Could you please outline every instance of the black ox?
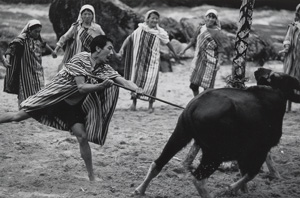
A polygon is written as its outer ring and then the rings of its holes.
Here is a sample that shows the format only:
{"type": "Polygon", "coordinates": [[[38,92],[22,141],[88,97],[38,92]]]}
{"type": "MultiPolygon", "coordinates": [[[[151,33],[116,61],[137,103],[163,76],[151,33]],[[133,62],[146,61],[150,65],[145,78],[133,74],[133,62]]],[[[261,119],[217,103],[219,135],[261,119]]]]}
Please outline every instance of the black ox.
{"type": "Polygon", "coordinates": [[[211,198],[205,185],[207,179],[219,166],[222,162],[236,160],[242,176],[242,178],[229,186],[229,190],[235,193],[240,189],[246,191],[246,184],[256,176],[265,160],[270,149],[278,144],[282,134],[282,125],[287,100],[299,103],[300,97],[297,93],[300,89],[299,82],[294,78],[286,74],[274,72],[268,69],[260,68],[254,73],[258,86],[250,87],[244,90],[231,88],[224,88],[205,91],[190,102],[179,118],[176,128],[165,146],[160,156],[151,165],[143,183],[136,188],[135,194],[143,195],[147,187],[152,179],[157,176],[170,159],[193,139],[202,148],[202,156],[200,164],[193,173],[193,182],[200,196],[206,198],[211,198]]]}

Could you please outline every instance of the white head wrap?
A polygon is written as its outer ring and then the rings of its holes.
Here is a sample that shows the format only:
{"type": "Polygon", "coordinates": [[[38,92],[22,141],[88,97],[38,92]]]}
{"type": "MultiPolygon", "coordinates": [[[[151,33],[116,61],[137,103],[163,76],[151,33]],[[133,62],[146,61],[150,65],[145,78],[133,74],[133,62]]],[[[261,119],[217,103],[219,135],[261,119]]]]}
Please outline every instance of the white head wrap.
{"type": "Polygon", "coordinates": [[[206,16],[212,13],[213,14],[218,18],[218,12],[214,9],[210,9],[206,11],[208,12],[205,13],[205,17],[206,16]]]}
{"type": "Polygon", "coordinates": [[[95,11],[93,6],[88,4],[85,5],[83,5],[80,10],[77,20],[77,21],[81,22],[83,21],[81,16],[82,14],[82,10],[83,12],[86,8],[87,9],[91,11],[93,15],[93,20],[91,21],[95,23],[96,21],[95,11]]]}
{"type": "Polygon", "coordinates": [[[30,32],[29,31],[29,28],[35,25],[41,25],[42,26],[39,20],[35,19],[29,21],[28,22],[25,26],[21,32],[21,34],[26,33],[30,32]]]}
{"type": "Polygon", "coordinates": [[[205,16],[205,17],[212,13],[213,14],[217,17],[216,20],[216,22],[218,29],[221,29],[221,24],[218,18],[218,12],[214,9],[210,9],[206,11],[205,16]]]}
{"type": "Polygon", "coordinates": [[[296,12],[300,12],[300,2],[296,7],[296,12]]]}
{"type": "Polygon", "coordinates": [[[159,18],[160,17],[160,13],[159,15],[158,11],[154,10],[149,10],[145,15],[145,21],[149,18],[150,14],[154,13],[158,14],[159,18]]]}
{"type": "Polygon", "coordinates": [[[146,21],[150,15],[152,13],[156,13],[160,14],[155,10],[151,10],[147,12],[145,16],[145,21],[144,23],[140,23],[139,26],[141,28],[145,31],[151,33],[155,35],[165,44],[166,44],[170,41],[169,38],[168,33],[162,28],[157,24],[156,27],[156,29],[152,28],[149,28],[149,27],[146,22],[146,21]]]}

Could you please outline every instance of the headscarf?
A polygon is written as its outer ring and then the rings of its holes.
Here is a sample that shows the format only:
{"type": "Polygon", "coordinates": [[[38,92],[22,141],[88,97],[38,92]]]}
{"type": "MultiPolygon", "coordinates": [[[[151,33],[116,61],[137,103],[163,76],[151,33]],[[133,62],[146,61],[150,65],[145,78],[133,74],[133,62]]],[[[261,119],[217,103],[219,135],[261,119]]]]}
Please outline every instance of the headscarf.
{"type": "Polygon", "coordinates": [[[205,13],[205,17],[206,16],[212,13],[213,14],[218,18],[218,12],[214,9],[210,9],[206,11],[208,12],[205,13]]]}
{"type": "Polygon", "coordinates": [[[39,20],[35,19],[29,21],[28,22],[23,29],[20,34],[24,34],[25,32],[25,34],[29,32],[30,27],[34,26],[35,25],[41,25],[42,26],[39,20]]]}
{"type": "Polygon", "coordinates": [[[78,22],[82,23],[83,20],[82,19],[81,15],[83,11],[87,9],[91,11],[93,14],[93,18],[92,23],[96,23],[96,19],[94,7],[92,5],[86,4],[87,5],[83,5],[80,10],[77,20],[78,22]]]}
{"type": "Polygon", "coordinates": [[[296,7],[295,16],[295,21],[300,21],[300,5],[299,3],[296,7]]]}
{"type": "Polygon", "coordinates": [[[219,20],[218,17],[218,12],[214,9],[210,9],[206,11],[208,12],[205,13],[205,17],[209,15],[210,14],[214,14],[216,16],[216,20],[217,28],[220,29],[221,29],[221,25],[219,20]]]}
{"type": "Polygon", "coordinates": [[[221,26],[220,22],[218,18],[218,12],[214,9],[210,9],[205,13],[205,17],[210,14],[214,14],[216,17],[216,28],[209,28],[204,25],[205,26],[201,28],[204,28],[210,33],[212,37],[215,41],[220,49],[220,51],[224,51],[229,48],[231,47],[230,41],[227,35],[221,31],[221,26]]]}
{"type": "Polygon", "coordinates": [[[138,24],[140,28],[141,28],[145,31],[155,35],[164,43],[165,43],[165,44],[169,42],[169,37],[167,32],[157,24],[156,27],[156,29],[150,28],[149,27],[146,22],[146,21],[150,15],[150,14],[154,13],[158,13],[159,14],[156,10],[151,10],[147,12],[145,16],[145,22],[143,23],[138,24]]]}

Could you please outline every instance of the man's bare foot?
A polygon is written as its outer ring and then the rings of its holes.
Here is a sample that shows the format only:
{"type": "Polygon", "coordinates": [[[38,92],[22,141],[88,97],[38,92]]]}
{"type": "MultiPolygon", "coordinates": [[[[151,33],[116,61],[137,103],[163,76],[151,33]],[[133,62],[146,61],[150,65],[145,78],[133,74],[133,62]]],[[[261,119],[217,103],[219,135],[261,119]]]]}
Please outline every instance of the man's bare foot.
{"type": "Polygon", "coordinates": [[[154,108],[148,108],[148,112],[151,113],[155,112],[154,111],[154,108]]]}
{"type": "Polygon", "coordinates": [[[94,178],[89,178],[89,181],[92,182],[101,182],[104,180],[98,177],[92,177],[94,178]]]}
{"type": "Polygon", "coordinates": [[[94,182],[96,179],[94,175],[90,175],[89,177],[89,181],[92,182],[94,182]]]}

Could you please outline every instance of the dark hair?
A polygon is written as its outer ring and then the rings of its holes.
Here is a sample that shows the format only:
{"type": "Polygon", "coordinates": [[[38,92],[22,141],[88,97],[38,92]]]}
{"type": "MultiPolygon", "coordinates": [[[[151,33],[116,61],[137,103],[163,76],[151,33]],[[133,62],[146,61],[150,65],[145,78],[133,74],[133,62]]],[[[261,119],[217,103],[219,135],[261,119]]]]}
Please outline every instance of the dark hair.
{"type": "Polygon", "coordinates": [[[155,14],[156,16],[160,17],[160,14],[156,11],[154,11],[149,14],[147,19],[149,19],[151,15],[151,14],[155,14]]]}
{"type": "Polygon", "coordinates": [[[29,28],[30,32],[31,31],[37,28],[42,27],[42,25],[38,24],[36,24],[30,27],[29,28]]]}
{"type": "Polygon", "coordinates": [[[109,38],[105,35],[98,35],[100,36],[96,36],[95,39],[94,37],[90,45],[91,53],[95,52],[96,50],[96,46],[100,47],[102,49],[106,46],[107,42],[109,42],[113,43],[112,39],[109,38]]]}

